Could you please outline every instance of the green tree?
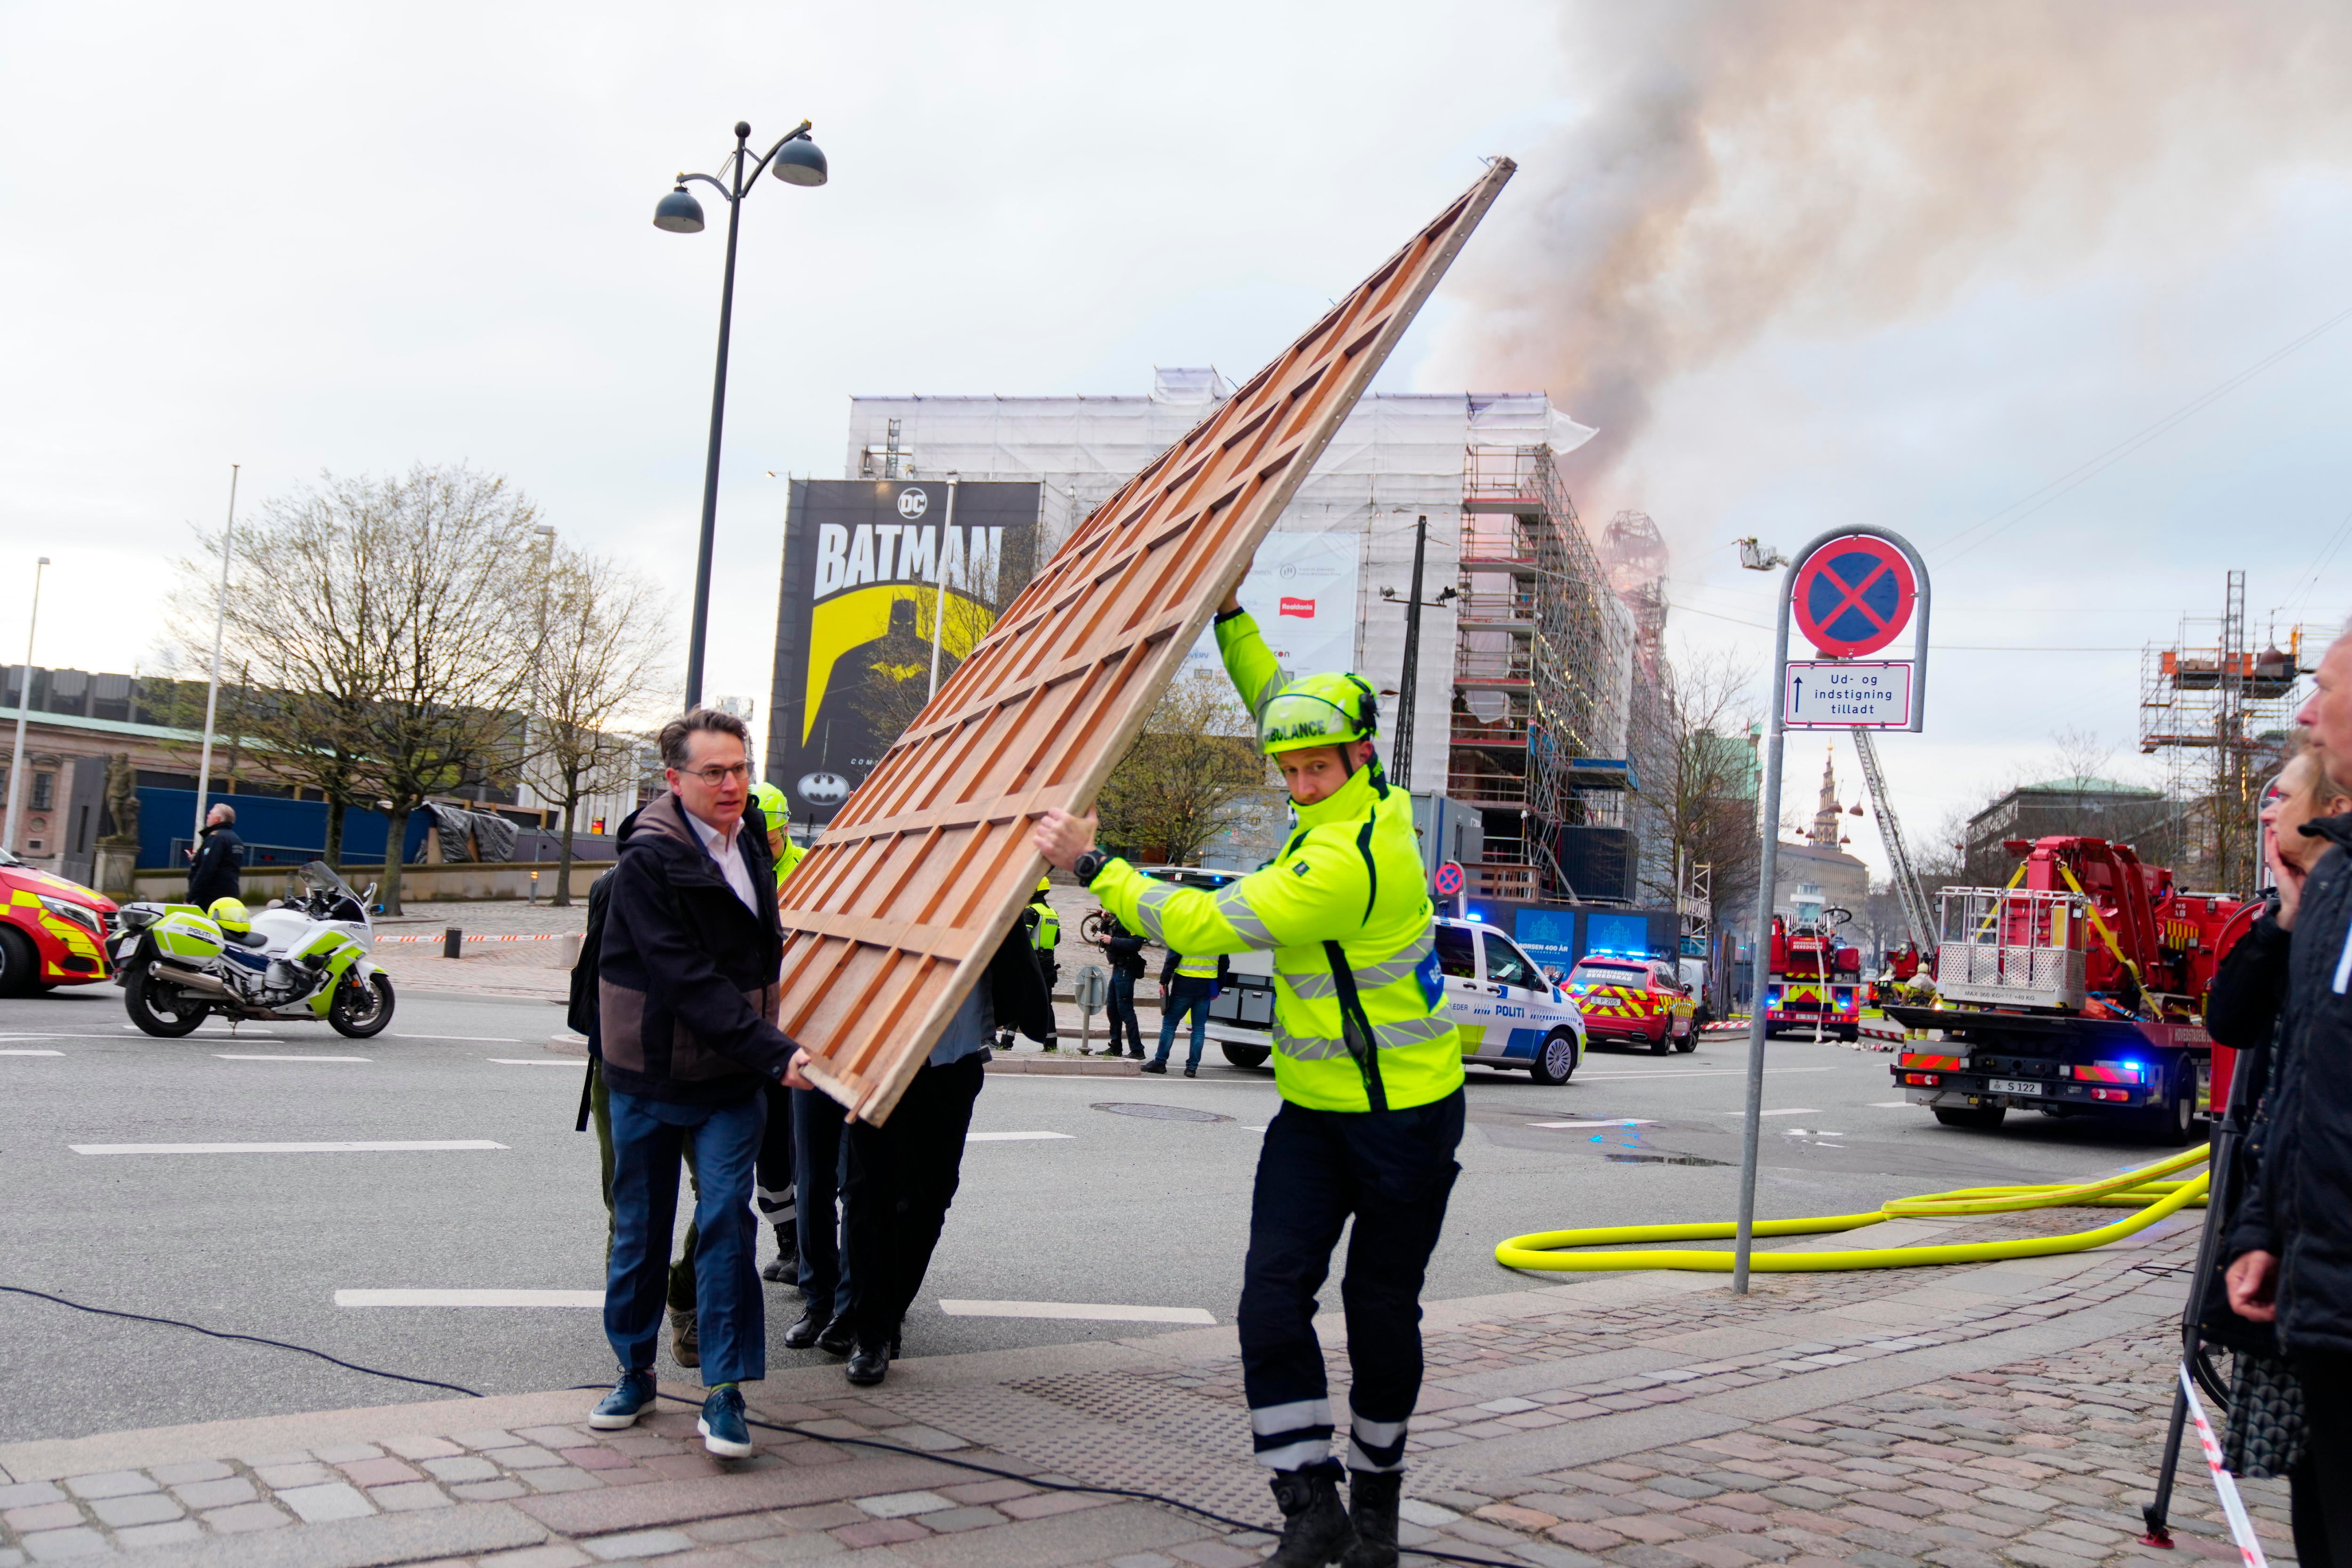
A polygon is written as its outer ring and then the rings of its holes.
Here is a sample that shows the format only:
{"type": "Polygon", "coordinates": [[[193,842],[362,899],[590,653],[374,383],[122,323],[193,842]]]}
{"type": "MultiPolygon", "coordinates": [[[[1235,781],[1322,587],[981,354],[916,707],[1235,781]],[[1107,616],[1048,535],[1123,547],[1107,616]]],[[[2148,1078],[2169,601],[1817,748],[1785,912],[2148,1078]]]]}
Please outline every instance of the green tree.
{"type": "Polygon", "coordinates": [[[1272,779],[1271,768],[1257,748],[1254,728],[1223,674],[1195,670],[1180,675],[1156,704],[1137,738],[1110,773],[1097,800],[1103,841],[1135,854],[1155,854],[1170,864],[1192,864],[1213,838],[1230,826],[1236,805],[1272,779]]]}

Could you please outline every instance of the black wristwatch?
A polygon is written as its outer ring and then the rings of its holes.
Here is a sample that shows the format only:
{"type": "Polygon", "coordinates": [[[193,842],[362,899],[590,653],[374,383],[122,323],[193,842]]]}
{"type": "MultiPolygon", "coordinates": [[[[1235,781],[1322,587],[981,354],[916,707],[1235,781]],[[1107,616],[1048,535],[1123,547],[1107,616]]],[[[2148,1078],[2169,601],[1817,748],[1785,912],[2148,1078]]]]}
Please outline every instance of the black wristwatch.
{"type": "Polygon", "coordinates": [[[1082,887],[1090,887],[1093,881],[1099,877],[1111,858],[1097,847],[1084,852],[1075,863],[1073,874],[1082,887]]]}

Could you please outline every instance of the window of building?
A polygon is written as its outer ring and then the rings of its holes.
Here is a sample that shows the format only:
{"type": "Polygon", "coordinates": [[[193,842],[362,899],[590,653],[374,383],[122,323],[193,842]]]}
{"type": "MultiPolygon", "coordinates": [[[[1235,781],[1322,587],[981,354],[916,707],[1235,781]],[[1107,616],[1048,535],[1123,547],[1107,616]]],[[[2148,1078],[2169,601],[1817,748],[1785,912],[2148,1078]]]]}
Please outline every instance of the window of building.
{"type": "Polygon", "coordinates": [[[37,772],[32,778],[30,808],[34,810],[47,810],[53,808],[56,775],[53,772],[37,772]]]}

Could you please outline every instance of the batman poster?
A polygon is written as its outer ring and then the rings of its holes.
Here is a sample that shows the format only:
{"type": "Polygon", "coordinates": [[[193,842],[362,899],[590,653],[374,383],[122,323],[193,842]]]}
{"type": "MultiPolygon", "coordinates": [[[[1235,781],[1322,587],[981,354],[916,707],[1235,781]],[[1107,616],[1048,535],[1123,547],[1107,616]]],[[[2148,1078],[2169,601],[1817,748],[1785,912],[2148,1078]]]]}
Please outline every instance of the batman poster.
{"type": "Polygon", "coordinates": [[[1037,483],[889,480],[793,480],[785,531],[780,612],[769,712],[766,778],[786,793],[794,817],[808,825],[827,823],[927,702],[936,679],[942,683],[1034,573],[1041,490],[1037,483]]]}

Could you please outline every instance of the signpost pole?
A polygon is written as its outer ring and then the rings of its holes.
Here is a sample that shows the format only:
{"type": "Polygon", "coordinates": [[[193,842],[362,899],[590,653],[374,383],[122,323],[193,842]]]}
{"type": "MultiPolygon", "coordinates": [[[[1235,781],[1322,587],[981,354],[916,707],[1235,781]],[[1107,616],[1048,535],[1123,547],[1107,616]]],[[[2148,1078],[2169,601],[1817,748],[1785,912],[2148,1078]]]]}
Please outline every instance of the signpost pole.
{"type": "MultiPolygon", "coordinates": [[[[1794,606],[1800,592],[1811,593],[1818,559],[1831,567],[1856,553],[1866,558],[1853,584],[1829,573],[1833,595],[1826,626],[1819,605],[1809,603],[1803,626],[1810,641],[1832,660],[1846,660],[1874,653],[1909,628],[1914,643],[1905,727],[1916,731],[1922,727],[1930,594],[1924,561],[1905,539],[1884,529],[1835,529],[1821,534],[1795,554],[1780,585],[1775,637],[1771,714],[1765,761],[1755,948],[1751,966],[1751,1016],[1732,1290],[1744,1295],[1748,1289],[1754,1231],[1765,1050],[1769,1019],[1770,934],[1776,883],[1790,665],[1788,645],[1794,606]],[[1887,591],[1895,595],[1884,615],[1870,607],[1853,612],[1866,624],[1849,626],[1846,613],[1895,563],[1888,550],[1899,552],[1912,579],[1906,596],[1896,571],[1887,591]],[[1854,548],[1830,558],[1824,552],[1851,539],[1854,548]]],[[[1851,718],[1820,721],[1800,714],[1800,728],[1850,728],[1851,718]]],[[[1822,1007],[1831,993],[1833,973],[1822,976],[1822,1007]]],[[[1816,1011],[1816,1037],[1822,1020],[1816,1011]]]]}
{"type": "Polygon", "coordinates": [[[1747,1091],[1744,1104],[1740,1187],[1732,1289],[1738,1295],[1748,1292],[1755,1214],[1755,1193],[1759,1149],[1762,1086],[1769,1009],[1769,981],[1771,922],[1777,871],[1777,853],[1785,739],[1784,716],[1788,635],[1796,564],[1787,570],[1780,596],[1771,710],[1764,772],[1760,855],[1752,961],[1747,1091]]]}

